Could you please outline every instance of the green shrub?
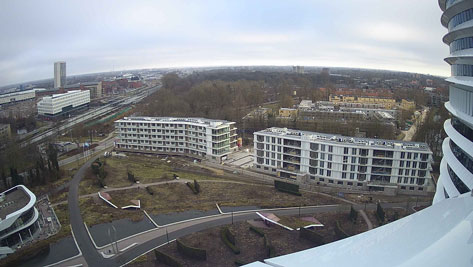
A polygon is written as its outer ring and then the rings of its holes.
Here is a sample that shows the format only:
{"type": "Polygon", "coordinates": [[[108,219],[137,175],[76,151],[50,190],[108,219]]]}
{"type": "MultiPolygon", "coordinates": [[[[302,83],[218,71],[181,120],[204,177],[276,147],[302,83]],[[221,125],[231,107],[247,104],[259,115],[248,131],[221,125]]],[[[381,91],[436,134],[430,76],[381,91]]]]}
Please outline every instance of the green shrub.
{"type": "Polygon", "coordinates": [[[194,184],[189,182],[186,182],[186,185],[191,189],[194,194],[198,194],[198,192],[195,188],[194,184]]]}
{"type": "Polygon", "coordinates": [[[279,191],[288,193],[300,196],[301,194],[299,191],[299,185],[285,182],[277,180],[274,180],[274,184],[276,189],[279,191]]]}
{"type": "Polygon", "coordinates": [[[240,254],[240,250],[231,242],[227,236],[226,231],[225,229],[229,230],[226,227],[221,230],[221,237],[223,242],[232,250],[234,254],[240,254]]]}
{"type": "Polygon", "coordinates": [[[179,240],[176,240],[177,248],[177,250],[181,253],[194,259],[200,260],[204,260],[204,262],[207,258],[206,254],[206,250],[204,249],[197,248],[188,246],[183,243],[179,240]]]}
{"type": "Polygon", "coordinates": [[[313,242],[318,245],[322,245],[325,244],[324,237],[318,234],[314,231],[304,228],[300,228],[300,237],[308,240],[313,242]]]}
{"type": "Polygon", "coordinates": [[[151,195],[154,195],[154,189],[153,191],[152,187],[148,186],[146,188],[147,192],[151,195]]]}
{"type": "Polygon", "coordinates": [[[271,243],[267,235],[264,235],[264,244],[265,248],[267,251],[267,256],[271,258],[276,256],[275,249],[273,245],[271,243]]]}
{"type": "Polygon", "coordinates": [[[169,266],[176,267],[181,267],[182,265],[176,259],[169,255],[157,250],[154,250],[154,251],[157,261],[161,262],[169,266]]]}
{"type": "Polygon", "coordinates": [[[336,238],[342,239],[348,237],[349,235],[342,229],[339,221],[336,221],[336,224],[334,229],[335,235],[338,237],[336,238]]]}
{"type": "Polygon", "coordinates": [[[261,237],[265,236],[264,235],[264,233],[259,229],[252,226],[250,226],[249,229],[257,234],[261,237]]]}

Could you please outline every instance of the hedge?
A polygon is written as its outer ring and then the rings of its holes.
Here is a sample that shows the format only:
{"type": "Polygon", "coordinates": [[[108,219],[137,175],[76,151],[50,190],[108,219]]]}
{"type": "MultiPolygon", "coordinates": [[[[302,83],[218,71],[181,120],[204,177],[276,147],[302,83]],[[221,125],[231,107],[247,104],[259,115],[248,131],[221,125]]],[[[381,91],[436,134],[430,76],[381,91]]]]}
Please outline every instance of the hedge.
{"type": "Polygon", "coordinates": [[[186,181],[186,185],[191,189],[194,194],[198,194],[198,192],[195,187],[193,183],[187,182],[186,181]]]}
{"type": "Polygon", "coordinates": [[[259,229],[252,226],[250,226],[249,229],[257,234],[261,237],[265,236],[264,235],[264,233],[259,229]]]}
{"type": "Polygon", "coordinates": [[[181,253],[194,259],[201,260],[205,260],[207,259],[206,250],[204,249],[197,248],[188,246],[183,243],[179,240],[176,240],[177,248],[177,250],[181,253]]]}
{"type": "Polygon", "coordinates": [[[302,227],[301,229],[300,227],[300,237],[308,240],[313,242],[318,245],[322,245],[325,244],[324,238],[320,235],[316,233],[316,232],[302,227]]]}
{"type": "Polygon", "coordinates": [[[154,250],[154,251],[157,261],[161,262],[169,266],[176,267],[182,267],[182,264],[177,261],[176,259],[169,255],[157,250],[154,250]]]}
{"type": "Polygon", "coordinates": [[[230,231],[228,227],[225,227],[223,231],[226,232],[223,234],[225,234],[227,239],[234,245],[236,245],[236,242],[234,234],[230,231]]]}
{"type": "Polygon", "coordinates": [[[247,263],[241,260],[238,259],[234,261],[234,264],[237,266],[242,266],[247,264],[247,263]]]}
{"type": "Polygon", "coordinates": [[[127,172],[128,180],[134,183],[138,182],[137,181],[135,178],[134,174],[130,171],[127,172]]]}
{"type": "Polygon", "coordinates": [[[151,195],[154,195],[154,190],[149,186],[146,187],[147,192],[151,195]]]}
{"type": "Polygon", "coordinates": [[[230,241],[227,235],[227,232],[228,228],[223,228],[221,231],[221,237],[223,242],[232,250],[234,254],[240,254],[240,250],[230,241]]]}
{"type": "Polygon", "coordinates": [[[376,217],[380,225],[384,223],[385,219],[385,213],[380,203],[378,201],[376,213],[376,217]]]}
{"type": "Polygon", "coordinates": [[[301,194],[299,191],[299,185],[285,182],[277,180],[274,180],[274,184],[276,189],[279,191],[289,193],[300,196],[301,194]]]}
{"type": "Polygon", "coordinates": [[[4,258],[0,261],[0,266],[19,266],[25,262],[36,257],[37,256],[42,255],[40,256],[47,255],[50,251],[50,240],[42,240],[22,248],[9,255],[8,257],[4,258]]]}
{"type": "Polygon", "coordinates": [[[275,249],[273,245],[271,243],[267,235],[264,235],[264,244],[266,251],[267,249],[268,257],[270,257],[271,258],[276,256],[275,249]]]}
{"type": "Polygon", "coordinates": [[[194,187],[198,194],[199,193],[201,192],[200,188],[200,184],[197,182],[198,181],[194,179],[194,187]]]}
{"type": "Polygon", "coordinates": [[[336,224],[334,229],[335,233],[336,236],[341,239],[345,238],[349,236],[341,227],[339,221],[336,221],[336,224]]]}

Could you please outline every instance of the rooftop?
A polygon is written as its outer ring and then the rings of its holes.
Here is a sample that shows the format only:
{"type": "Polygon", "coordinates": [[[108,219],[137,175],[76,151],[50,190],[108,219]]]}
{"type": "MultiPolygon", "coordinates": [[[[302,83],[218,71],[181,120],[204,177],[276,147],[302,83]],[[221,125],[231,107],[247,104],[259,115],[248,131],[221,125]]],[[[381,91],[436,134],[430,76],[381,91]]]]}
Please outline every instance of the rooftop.
{"type": "Polygon", "coordinates": [[[115,121],[118,122],[157,122],[166,123],[166,122],[170,123],[181,122],[196,123],[215,127],[224,124],[234,124],[234,122],[229,122],[231,121],[213,119],[201,118],[188,117],[184,118],[176,117],[123,117],[125,118],[115,121]]]}
{"type": "Polygon", "coordinates": [[[22,208],[28,204],[30,200],[30,196],[20,187],[15,187],[0,194],[0,220],[5,220],[6,216],[22,208]]]}
{"type": "Polygon", "coordinates": [[[284,128],[273,127],[257,132],[276,136],[286,136],[303,140],[316,141],[322,141],[335,144],[347,144],[351,145],[362,146],[397,149],[421,151],[432,153],[430,149],[426,143],[414,142],[408,142],[397,140],[390,140],[370,138],[365,138],[349,137],[340,135],[303,131],[284,128]]]}

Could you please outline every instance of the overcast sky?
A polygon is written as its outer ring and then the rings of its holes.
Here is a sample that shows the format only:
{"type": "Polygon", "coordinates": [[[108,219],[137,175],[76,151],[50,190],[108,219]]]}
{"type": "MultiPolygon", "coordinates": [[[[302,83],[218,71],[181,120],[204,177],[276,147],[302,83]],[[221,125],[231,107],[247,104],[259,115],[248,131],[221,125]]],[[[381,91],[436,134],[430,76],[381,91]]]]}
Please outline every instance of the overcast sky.
{"type": "Polygon", "coordinates": [[[106,71],[145,68],[193,66],[252,65],[295,65],[352,67],[386,69],[449,76],[449,67],[442,59],[448,55],[448,48],[441,40],[446,31],[440,24],[441,11],[436,0],[366,0],[262,1],[258,0],[246,1],[175,1],[84,0],[78,1],[0,0],[0,85],[53,77],[53,62],[63,60],[67,62],[67,74],[71,75],[106,71]]]}

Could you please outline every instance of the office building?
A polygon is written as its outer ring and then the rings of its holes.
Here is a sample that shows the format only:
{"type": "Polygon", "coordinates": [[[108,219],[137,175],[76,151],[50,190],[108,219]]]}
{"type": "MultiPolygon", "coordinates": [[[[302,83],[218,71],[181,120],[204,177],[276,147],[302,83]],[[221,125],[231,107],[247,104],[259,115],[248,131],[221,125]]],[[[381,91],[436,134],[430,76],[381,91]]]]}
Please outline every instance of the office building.
{"type": "Polygon", "coordinates": [[[437,189],[434,202],[451,197],[455,197],[472,190],[473,186],[473,1],[466,1],[438,0],[443,13],[441,20],[442,25],[448,29],[448,33],[443,38],[443,42],[450,46],[450,54],[445,60],[451,67],[451,77],[446,80],[450,82],[449,93],[449,102],[445,103],[446,109],[450,112],[451,116],[444,124],[444,130],[448,136],[443,142],[442,148],[443,156],[440,167],[440,176],[437,185],[437,189]]]}
{"type": "Polygon", "coordinates": [[[60,61],[54,63],[54,88],[61,88],[65,86],[66,84],[66,62],[62,61],[60,61]]]}
{"type": "Polygon", "coordinates": [[[51,96],[47,96],[43,97],[41,101],[39,101],[37,105],[38,113],[40,116],[53,118],[58,116],[65,115],[82,108],[88,107],[90,100],[90,90],[79,91],[81,90],[74,90],[66,93],[60,94],[54,94],[51,96]]]}
{"type": "Polygon", "coordinates": [[[162,154],[178,154],[201,158],[207,158],[219,162],[225,159],[228,154],[237,149],[237,138],[235,123],[229,121],[198,118],[145,117],[126,117],[115,122],[116,134],[116,149],[122,151],[151,153],[162,154]]]}
{"type": "Polygon", "coordinates": [[[254,133],[254,167],[257,171],[266,172],[301,183],[312,183],[324,186],[331,186],[349,189],[377,191],[383,191],[388,194],[404,193],[413,194],[425,194],[434,190],[433,182],[430,174],[431,168],[432,153],[427,144],[366,138],[357,138],[287,129],[273,127],[254,133]]]}
{"type": "Polygon", "coordinates": [[[13,253],[15,249],[25,243],[26,241],[31,240],[40,228],[39,221],[38,223],[39,213],[35,206],[36,200],[36,196],[23,185],[18,185],[0,194],[0,257],[13,253]]]}
{"type": "Polygon", "coordinates": [[[35,98],[35,94],[36,90],[34,89],[32,90],[22,91],[9,93],[0,95],[0,105],[12,104],[15,103],[28,100],[31,100],[35,98]]]}

